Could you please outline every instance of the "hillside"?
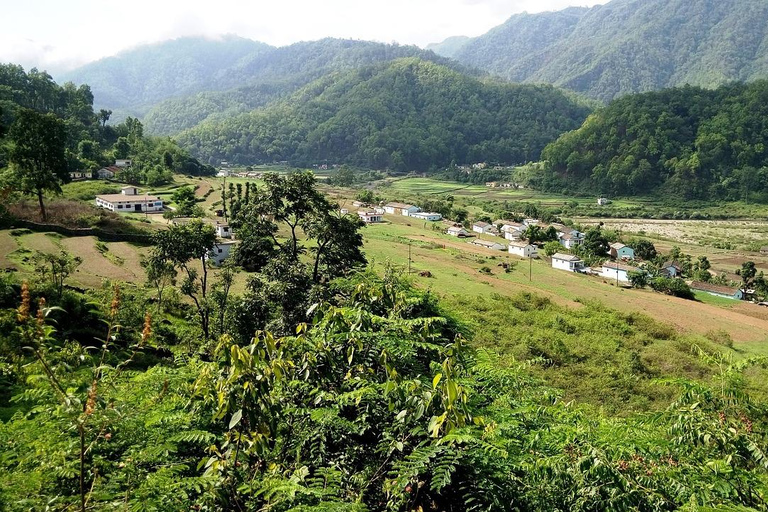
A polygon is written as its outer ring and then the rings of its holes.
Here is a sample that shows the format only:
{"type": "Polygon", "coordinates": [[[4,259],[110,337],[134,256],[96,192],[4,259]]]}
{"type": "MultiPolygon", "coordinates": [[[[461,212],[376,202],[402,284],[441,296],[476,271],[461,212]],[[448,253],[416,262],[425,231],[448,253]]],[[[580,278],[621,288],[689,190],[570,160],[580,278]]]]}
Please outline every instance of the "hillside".
{"type": "Polygon", "coordinates": [[[241,82],[242,77],[232,71],[246,66],[256,57],[273,48],[265,44],[233,36],[228,36],[218,40],[213,40],[200,37],[188,37],[140,47],[89,64],[58,77],[60,82],[72,81],[78,84],[86,83],[92,88],[96,108],[109,108],[123,115],[142,115],[148,106],[169,97],[193,94],[204,90],[232,88],[241,82]]]}
{"type": "Polygon", "coordinates": [[[452,160],[458,163],[485,161],[515,163],[538,159],[541,149],[561,134],[578,126],[589,111],[552,87],[483,82],[439,65],[413,58],[328,76],[314,82],[286,100],[241,116],[217,122],[209,121],[181,134],[178,139],[194,153],[211,162],[222,159],[242,163],[270,162],[286,160],[300,166],[323,162],[356,164],[372,168],[388,168],[399,171],[428,169],[449,164],[452,160]]]}
{"type": "Polygon", "coordinates": [[[169,99],[160,103],[149,110],[144,119],[149,132],[159,134],[174,134],[192,127],[209,118],[220,120],[248,112],[295,91],[315,80],[332,72],[345,71],[405,57],[415,57],[449,66],[469,74],[477,74],[454,62],[413,46],[388,45],[370,42],[326,38],[318,41],[303,42],[261,53],[237,70],[237,74],[247,85],[224,91],[207,91],[191,96],[169,99]]]}
{"type": "Polygon", "coordinates": [[[427,44],[426,49],[432,51],[441,56],[449,58],[454,58],[456,54],[470,39],[468,36],[454,36],[446,39],[440,43],[427,44]]]}
{"type": "Polygon", "coordinates": [[[740,200],[765,202],[768,198],[766,175],[768,168],[768,151],[765,145],[765,134],[768,130],[768,81],[758,81],[748,85],[737,84],[713,90],[687,87],[623,97],[592,115],[579,130],[564,135],[545,149],[542,156],[547,162],[547,174],[540,185],[551,190],[590,191],[623,196],[661,194],[680,199],[740,200]]]}
{"type": "Polygon", "coordinates": [[[571,8],[557,12],[514,15],[506,22],[483,35],[466,42],[457,50],[451,48],[451,55],[464,64],[477,67],[514,81],[551,84],[564,87],[606,102],[627,93],[651,91],[673,86],[688,84],[711,88],[733,81],[748,81],[768,76],[768,4],[759,0],[614,0],[607,4],[589,9],[571,8]]]}

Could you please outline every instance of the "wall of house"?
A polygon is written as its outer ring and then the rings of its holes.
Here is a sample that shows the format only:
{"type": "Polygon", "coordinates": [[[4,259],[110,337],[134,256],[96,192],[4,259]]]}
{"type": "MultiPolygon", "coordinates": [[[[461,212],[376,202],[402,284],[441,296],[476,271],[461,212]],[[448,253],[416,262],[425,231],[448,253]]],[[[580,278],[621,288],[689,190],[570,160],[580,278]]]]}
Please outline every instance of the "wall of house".
{"type": "Polygon", "coordinates": [[[557,269],[574,272],[574,270],[571,266],[571,262],[566,261],[557,259],[553,259],[552,262],[552,267],[557,269]]]}

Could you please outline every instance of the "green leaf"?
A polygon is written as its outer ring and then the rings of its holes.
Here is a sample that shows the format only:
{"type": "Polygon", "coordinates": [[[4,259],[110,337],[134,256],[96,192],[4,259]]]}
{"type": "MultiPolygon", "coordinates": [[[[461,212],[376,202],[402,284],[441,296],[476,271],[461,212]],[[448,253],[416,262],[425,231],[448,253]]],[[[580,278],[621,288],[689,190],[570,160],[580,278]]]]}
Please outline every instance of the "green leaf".
{"type": "Polygon", "coordinates": [[[442,373],[439,373],[434,376],[432,384],[433,384],[433,389],[437,389],[436,388],[440,381],[442,377],[442,373]]]}
{"type": "Polygon", "coordinates": [[[229,424],[229,429],[233,428],[241,421],[242,417],[242,409],[240,409],[233,414],[229,424]]]}

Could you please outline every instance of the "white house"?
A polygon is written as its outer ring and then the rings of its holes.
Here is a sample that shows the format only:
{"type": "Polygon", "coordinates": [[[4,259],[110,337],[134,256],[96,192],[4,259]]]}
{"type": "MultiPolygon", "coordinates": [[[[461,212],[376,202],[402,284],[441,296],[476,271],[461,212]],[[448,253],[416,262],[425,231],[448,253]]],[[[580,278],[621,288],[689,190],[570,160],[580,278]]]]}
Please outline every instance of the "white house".
{"type": "Polygon", "coordinates": [[[525,242],[516,242],[514,241],[509,243],[508,253],[524,258],[536,258],[538,255],[536,246],[525,242]]]}
{"type": "Polygon", "coordinates": [[[504,221],[500,222],[496,222],[502,224],[501,231],[505,233],[509,232],[518,231],[525,231],[526,226],[521,223],[519,223],[508,221],[504,221]]]}
{"type": "Polygon", "coordinates": [[[133,162],[129,159],[118,159],[116,160],[115,161],[115,166],[121,168],[126,168],[131,166],[133,162]]]}
{"type": "Polygon", "coordinates": [[[111,167],[106,167],[98,170],[96,174],[99,179],[110,179],[114,178],[116,174],[121,170],[114,166],[109,166],[111,167]]]}
{"type": "Polygon", "coordinates": [[[225,178],[230,176],[230,171],[225,169],[220,169],[217,173],[217,177],[225,177],[225,178]]]}
{"type": "Polygon", "coordinates": [[[215,228],[217,237],[222,238],[228,239],[232,238],[232,231],[229,225],[221,223],[216,223],[215,228]]]}
{"type": "Polygon", "coordinates": [[[552,256],[552,268],[573,272],[579,272],[584,266],[583,261],[576,256],[559,253],[557,253],[552,256]]]}
{"type": "Polygon", "coordinates": [[[404,216],[409,216],[413,213],[416,213],[420,211],[420,208],[416,206],[402,203],[393,202],[385,205],[384,208],[386,213],[391,214],[400,214],[404,216]]]}
{"type": "Polygon", "coordinates": [[[96,205],[102,208],[119,213],[140,212],[144,213],[151,212],[163,212],[163,201],[157,197],[139,193],[137,188],[132,186],[122,187],[120,194],[108,194],[96,196],[96,205]]]}
{"type": "Polygon", "coordinates": [[[609,199],[602,197],[601,197],[597,199],[597,204],[600,206],[604,206],[609,204],[610,203],[609,199]]]}
{"type": "Polygon", "coordinates": [[[222,264],[231,254],[232,249],[236,246],[236,242],[230,241],[217,240],[207,256],[208,260],[212,261],[214,265],[218,266],[222,264]]]}
{"type": "Polygon", "coordinates": [[[385,213],[385,209],[382,207],[374,207],[373,210],[373,212],[380,215],[384,215],[385,213]]]}
{"type": "Polygon", "coordinates": [[[505,239],[513,241],[518,241],[523,239],[525,229],[518,229],[514,230],[507,230],[504,234],[505,239]]]}
{"type": "Polygon", "coordinates": [[[73,171],[69,172],[70,179],[74,181],[76,180],[91,179],[93,174],[92,171],[79,170],[77,171],[73,171]]]}
{"type": "Polygon", "coordinates": [[[340,209],[340,215],[345,215],[349,213],[349,210],[345,208],[340,209]]]}
{"type": "Polygon", "coordinates": [[[476,239],[469,242],[468,243],[489,249],[493,250],[504,251],[506,248],[506,246],[500,243],[496,242],[483,240],[479,239],[476,239]]]}
{"type": "Polygon", "coordinates": [[[473,231],[479,233],[491,233],[495,229],[493,225],[485,222],[480,221],[474,223],[472,227],[473,231]]]}
{"type": "Polygon", "coordinates": [[[572,249],[575,247],[583,244],[583,238],[577,235],[570,233],[566,233],[559,237],[559,243],[567,249],[572,249]]]}
{"type": "Polygon", "coordinates": [[[464,238],[472,236],[471,233],[462,227],[456,226],[452,226],[447,229],[446,234],[457,237],[464,238]]]}
{"type": "Polygon", "coordinates": [[[438,213],[430,212],[418,212],[410,214],[411,217],[423,220],[428,221],[434,222],[442,220],[442,215],[438,213]]]}
{"type": "Polygon", "coordinates": [[[383,216],[380,214],[374,212],[364,211],[358,211],[357,213],[361,220],[367,224],[373,223],[377,223],[382,222],[383,216]]]}
{"type": "Polygon", "coordinates": [[[627,283],[629,282],[628,272],[640,270],[620,263],[610,262],[603,263],[600,273],[600,276],[609,280],[627,283]]]}

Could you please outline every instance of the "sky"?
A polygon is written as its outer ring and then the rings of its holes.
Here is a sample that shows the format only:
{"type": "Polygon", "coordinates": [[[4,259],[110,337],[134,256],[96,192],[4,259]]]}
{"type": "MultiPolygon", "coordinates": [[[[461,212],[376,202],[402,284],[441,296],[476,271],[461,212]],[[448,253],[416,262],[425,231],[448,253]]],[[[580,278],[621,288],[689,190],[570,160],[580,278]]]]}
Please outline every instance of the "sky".
{"type": "Polygon", "coordinates": [[[456,35],[477,36],[502,23],[514,13],[558,10],[570,6],[590,6],[606,3],[606,0],[269,0],[27,0],[0,0],[4,28],[0,35],[0,62],[14,62],[27,68],[36,67],[56,74],[137,46],[185,36],[204,36],[214,38],[228,33],[278,46],[328,37],[360,39],[423,46],[456,35]]]}

